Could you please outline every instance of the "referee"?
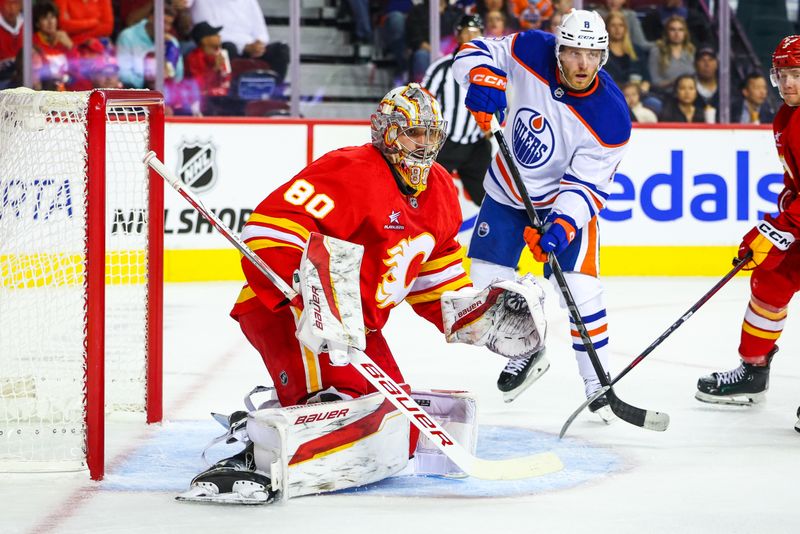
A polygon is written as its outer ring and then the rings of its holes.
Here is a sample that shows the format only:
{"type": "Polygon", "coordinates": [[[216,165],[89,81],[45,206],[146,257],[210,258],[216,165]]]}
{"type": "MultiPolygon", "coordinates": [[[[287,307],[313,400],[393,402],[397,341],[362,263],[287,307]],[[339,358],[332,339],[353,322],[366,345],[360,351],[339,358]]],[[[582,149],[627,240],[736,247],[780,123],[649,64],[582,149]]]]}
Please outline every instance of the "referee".
{"type": "MultiPolygon", "coordinates": [[[[455,80],[451,72],[454,54],[439,59],[428,67],[422,83],[439,101],[444,118],[447,122],[447,139],[437,158],[438,162],[450,172],[457,171],[465,189],[470,198],[479,207],[485,194],[483,179],[491,160],[492,147],[466,107],[465,103],[466,93],[455,80]]],[[[463,16],[454,29],[459,47],[473,39],[482,36],[484,27],[481,17],[477,14],[463,16]]]]}

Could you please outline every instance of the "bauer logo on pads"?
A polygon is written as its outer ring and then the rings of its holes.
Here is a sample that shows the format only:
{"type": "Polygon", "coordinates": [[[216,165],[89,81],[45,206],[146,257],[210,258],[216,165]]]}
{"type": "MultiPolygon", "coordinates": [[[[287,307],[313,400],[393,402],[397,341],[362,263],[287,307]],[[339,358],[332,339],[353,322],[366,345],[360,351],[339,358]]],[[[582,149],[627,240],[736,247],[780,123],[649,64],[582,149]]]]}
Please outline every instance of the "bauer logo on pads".
{"type": "Polygon", "coordinates": [[[204,142],[195,141],[189,142],[184,140],[179,147],[179,161],[178,174],[180,178],[193,192],[198,193],[206,191],[213,187],[217,182],[216,157],[216,149],[210,141],[204,142]]]}

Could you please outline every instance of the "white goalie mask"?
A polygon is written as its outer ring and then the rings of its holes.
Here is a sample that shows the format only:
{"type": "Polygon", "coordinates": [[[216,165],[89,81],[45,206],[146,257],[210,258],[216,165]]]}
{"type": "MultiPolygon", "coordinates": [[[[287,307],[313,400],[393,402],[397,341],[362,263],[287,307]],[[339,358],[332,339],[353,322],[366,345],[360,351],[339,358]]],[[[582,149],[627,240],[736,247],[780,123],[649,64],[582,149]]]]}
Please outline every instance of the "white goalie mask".
{"type": "Polygon", "coordinates": [[[411,84],[393,89],[382,99],[376,111],[371,117],[372,143],[396,169],[405,183],[415,191],[415,196],[426,189],[429,171],[445,139],[445,126],[439,104],[433,95],[416,83],[411,84]]]}
{"type": "Polygon", "coordinates": [[[601,16],[596,11],[579,10],[572,8],[563,18],[555,33],[556,41],[555,54],[559,70],[564,78],[564,73],[559,55],[562,47],[570,47],[593,50],[600,50],[602,54],[601,59],[594,76],[596,76],[602,66],[607,62],[609,55],[608,49],[609,39],[605,24],[601,16]]]}

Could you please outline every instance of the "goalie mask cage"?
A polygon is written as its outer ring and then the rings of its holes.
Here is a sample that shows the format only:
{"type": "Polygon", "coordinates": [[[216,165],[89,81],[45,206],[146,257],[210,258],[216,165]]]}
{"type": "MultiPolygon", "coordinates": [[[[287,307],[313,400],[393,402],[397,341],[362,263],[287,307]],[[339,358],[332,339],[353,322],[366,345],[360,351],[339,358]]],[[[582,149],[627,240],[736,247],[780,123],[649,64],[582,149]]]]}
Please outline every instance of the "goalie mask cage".
{"type": "Polygon", "coordinates": [[[17,89],[0,92],[0,471],[55,471],[89,469],[92,479],[102,479],[104,466],[104,422],[106,413],[144,413],[148,423],[161,421],[161,372],[163,257],[163,181],[141,161],[150,149],[163,156],[163,97],[155,91],[99,90],[88,92],[39,92],[17,89]]]}

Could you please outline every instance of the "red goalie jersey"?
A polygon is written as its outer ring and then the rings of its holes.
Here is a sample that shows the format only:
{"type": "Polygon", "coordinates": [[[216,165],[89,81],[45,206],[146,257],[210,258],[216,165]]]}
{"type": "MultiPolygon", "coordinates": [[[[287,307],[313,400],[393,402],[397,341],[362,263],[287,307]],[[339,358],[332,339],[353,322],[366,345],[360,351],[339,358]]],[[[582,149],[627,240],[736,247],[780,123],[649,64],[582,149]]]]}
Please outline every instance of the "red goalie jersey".
{"type": "MultiPolygon", "coordinates": [[[[462,264],[464,251],[455,238],[461,223],[461,213],[452,179],[442,166],[431,166],[427,189],[416,197],[402,194],[389,165],[379,151],[371,145],[336,150],[320,158],[271,194],[255,209],[244,229],[242,239],[288,283],[299,264],[305,244],[311,231],[364,245],[364,253],[361,271],[361,289],[365,324],[369,332],[381,329],[387,321],[390,310],[406,299],[417,312],[443,330],[439,298],[444,291],[458,289],[471,284],[462,264]]],[[[279,309],[284,297],[246,259],[241,263],[247,280],[231,314],[235,319],[261,306],[273,311],[279,309]]]]}

